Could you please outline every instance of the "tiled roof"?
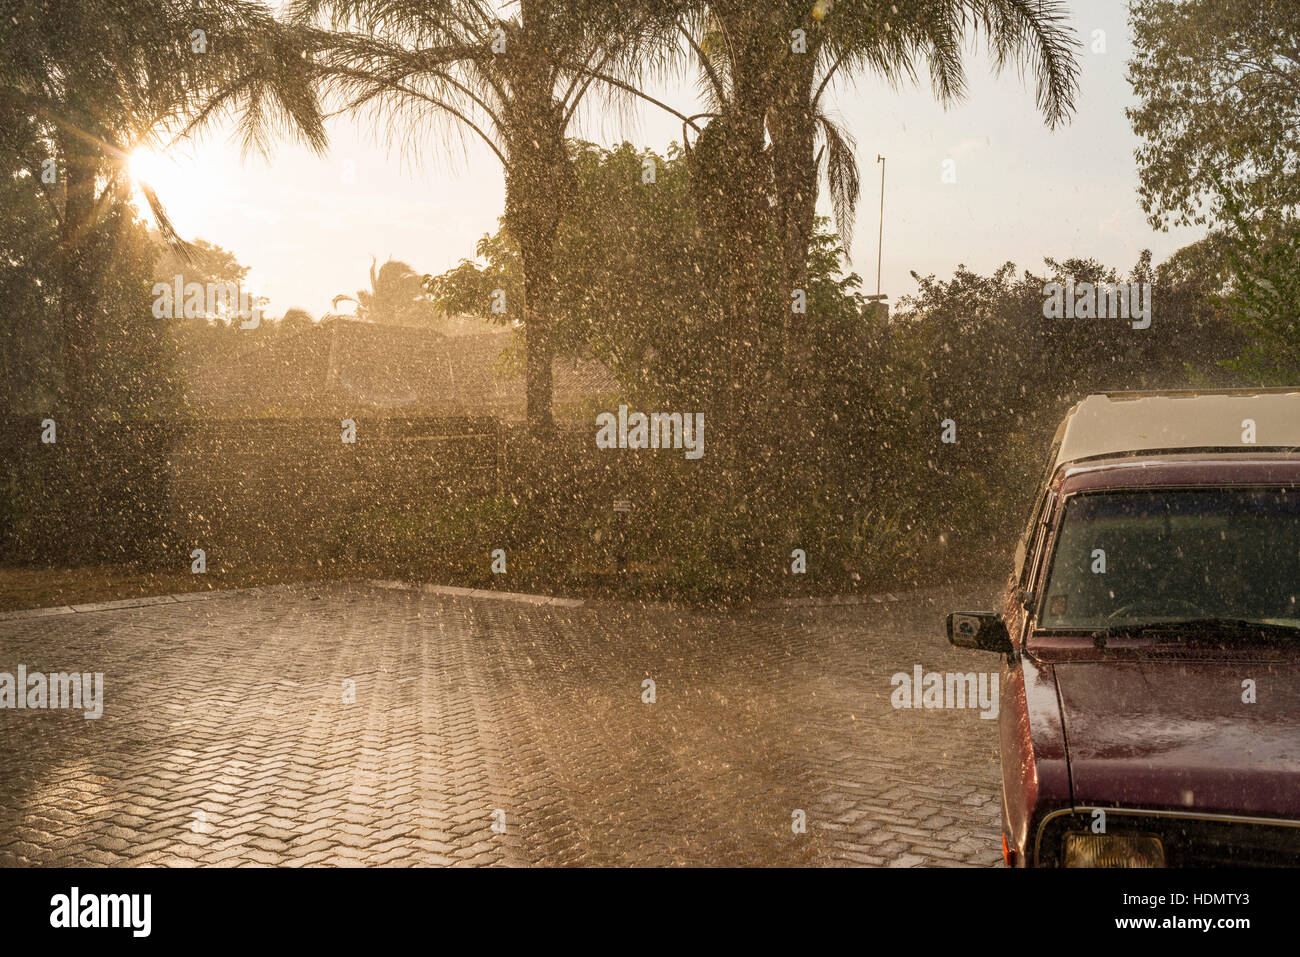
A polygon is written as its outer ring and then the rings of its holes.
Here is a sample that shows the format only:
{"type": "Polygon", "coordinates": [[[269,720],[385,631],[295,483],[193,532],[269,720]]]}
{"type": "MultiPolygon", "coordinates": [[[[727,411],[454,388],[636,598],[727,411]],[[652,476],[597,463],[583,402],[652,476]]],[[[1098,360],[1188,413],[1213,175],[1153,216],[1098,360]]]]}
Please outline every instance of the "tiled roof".
{"type": "MultiPolygon", "coordinates": [[[[496,415],[510,419],[523,418],[525,398],[520,337],[511,329],[459,336],[445,336],[433,330],[376,324],[356,320],[332,319],[309,328],[287,333],[265,332],[220,360],[210,359],[188,375],[191,404],[222,415],[315,414],[338,409],[496,415]]],[[[616,393],[619,384],[602,364],[593,360],[557,358],[554,364],[554,400],[557,416],[582,399],[616,393]]]]}

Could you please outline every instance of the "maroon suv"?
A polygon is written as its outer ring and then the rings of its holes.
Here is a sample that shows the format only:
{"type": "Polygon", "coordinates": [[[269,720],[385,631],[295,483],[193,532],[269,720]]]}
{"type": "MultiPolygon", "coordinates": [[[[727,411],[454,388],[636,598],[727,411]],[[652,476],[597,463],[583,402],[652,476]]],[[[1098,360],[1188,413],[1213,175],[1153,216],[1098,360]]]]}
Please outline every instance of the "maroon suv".
{"type": "Polygon", "coordinates": [[[1300,391],[1112,394],[1090,396],[1072,410],[1056,434],[1050,461],[999,612],[957,612],[948,617],[948,638],[955,645],[1002,653],[1000,735],[1004,856],[1010,866],[1153,867],[1295,865],[1300,855],[1300,391]]]}

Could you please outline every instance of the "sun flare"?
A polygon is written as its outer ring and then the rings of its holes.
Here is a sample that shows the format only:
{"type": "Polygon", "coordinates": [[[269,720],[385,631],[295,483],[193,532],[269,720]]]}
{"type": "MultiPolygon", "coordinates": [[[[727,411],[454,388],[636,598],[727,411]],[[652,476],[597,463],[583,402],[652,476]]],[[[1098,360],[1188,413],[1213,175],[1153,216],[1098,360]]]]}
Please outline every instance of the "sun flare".
{"type": "Polygon", "coordinates": [[[137,184],[145,184],[158,191],[170,180],[175,179],[176,166],[163,157],[147,148],[138,148],[131,153],[128,166],[132,181],[137,184]]]}
{"type": "Polygon", "coordinates": [[[153,216],[144,192],[145,185],[154,191],[173,223],[191,222],[198,211],[196,203],[200,197],[193,188],[195,177],[192,170],[186,170],[173,158],[143,147],[132,151],[128,163],[128,172],[133,185],[133,198],[142,215],[152,221],[153,216]]]}

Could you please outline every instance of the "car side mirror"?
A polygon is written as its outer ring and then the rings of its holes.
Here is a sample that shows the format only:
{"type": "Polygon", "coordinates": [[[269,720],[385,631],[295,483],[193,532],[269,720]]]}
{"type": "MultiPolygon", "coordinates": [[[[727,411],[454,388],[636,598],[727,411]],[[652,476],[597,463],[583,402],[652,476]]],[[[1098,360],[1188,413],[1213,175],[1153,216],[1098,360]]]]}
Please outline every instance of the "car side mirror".
{"type": "Polygon", "coordinates": [[[1014,655],[1014,648],[1004,621],[1001,616],[993,612],[955,612],[947,615],[946,626],[948,640],[952,646],[1014,655]]]}

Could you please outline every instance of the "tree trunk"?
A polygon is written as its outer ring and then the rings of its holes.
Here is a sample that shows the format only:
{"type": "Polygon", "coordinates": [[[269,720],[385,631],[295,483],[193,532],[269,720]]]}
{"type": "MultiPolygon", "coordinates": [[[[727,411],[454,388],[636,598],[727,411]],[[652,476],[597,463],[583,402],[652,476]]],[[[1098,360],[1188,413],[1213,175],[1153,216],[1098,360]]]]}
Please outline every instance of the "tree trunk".
{"type": "Polygon", "coordinates": [[[539,262],[544,256],[525,257],[525,291],[524,318],[526,365],[526,419],[530,434],[537,438],[545,438],[554,432],[553,405],[553,367],[554,349],[550,317],[543,312],[549,305],[549,277],[539,274],[544,270],[549,273],[551,264],[539,262]]]}
{"type": "Polygon", "coordinates": [[[529,30],[507,50],[508,85],[514,95],[501,109],[507,150],[505,225],[519,244],[525,289],[522,315],[525,328],[527,421],[532,437],[545,440],[553,434],[553,364],[554,252],[559,226],[576,193],[576,176],[565,140],[565,107],[556,100],[544,28],[537,25],[544,21],[531,3],[520,8],[529,30]]]}
{"type": "MultiPolygon", "coordinates": [[[[818,189],[814,115],[811,103],[813,80],[813,58],[794,59],[768,114],[768,126],[772,141],[776,224],[780,250],[780,280],[783,294],[789,298],[795,289],[807,293],[809,252],[815,220],[818,189]]],[[[782,355],[788,389],[796,386],[805,360],[807,314],[794,312],[788,299],[784,313],[782,355]]]]}
{"type": "Polygon", "coordinates": [[[755,414],[763,407],[780,342],[780,316],[771,264],[772,209],[770,156],[766,148],[765,117],[772,91],[773,65],[784,58],[787,39],[762,9],[743,5],[715,12],[728,44],[729,95],[719,114],[706,125],[689,155],[694,202],[705,245],[704,273],[711,288],[718,290],[717,306],[723,317],[715,374],[722,387],[722,419],[714,432],[722,448],[752,464],[756,457],[745,452],[764,438],[755,428],[763,419],[755,414]]]}
{"type": "Polygon", "coordinates": [[[706,126],[689,155],[693,200],[704,243],[702,267],[708,288],[717,296],[713,303],[723,321],[711,349],[711,378],[720,394],[714,403],[721,416],[714,434],[720,444],[732,449],[757,402],[770,336],[765,335],[765,319],[773,310],[764,274],[769,226],[769,179],[761,108],[730,107],[706,126]]]}
{"type": "Polygon", "coordinates": [[[91,411],[95,374],[95,308],[92,270],[84,254],[84,245],[93,226],[97,163],[95,155],[86,153],[74,137],[68,137],[61,149],[65,164],[63,172],[66,198],[62,228],[60,258],[64,372],[61,404],[77,419],[91,411]]]}

